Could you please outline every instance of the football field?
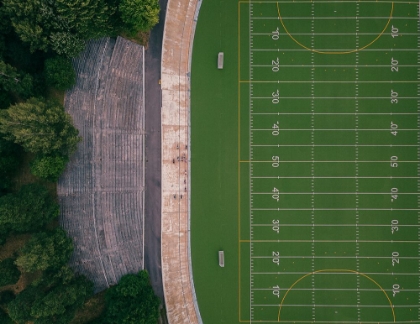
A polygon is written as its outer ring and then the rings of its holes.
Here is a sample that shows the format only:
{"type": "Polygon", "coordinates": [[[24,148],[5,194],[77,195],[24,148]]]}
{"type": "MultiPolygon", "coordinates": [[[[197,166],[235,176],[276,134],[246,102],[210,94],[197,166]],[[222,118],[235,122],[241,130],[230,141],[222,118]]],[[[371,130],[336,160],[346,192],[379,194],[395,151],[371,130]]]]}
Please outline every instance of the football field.
{"type": "Polygon", "coordinates": [[[238,53],[239,105],[239,219],[241,231],[240,250],[240,295],[241,319],[249,322],[319,323],[420,323],[419,261],[420,161],[419,104],[419,4],[400,1],[251,1],[238,3],[239,21],[238,53]]]}

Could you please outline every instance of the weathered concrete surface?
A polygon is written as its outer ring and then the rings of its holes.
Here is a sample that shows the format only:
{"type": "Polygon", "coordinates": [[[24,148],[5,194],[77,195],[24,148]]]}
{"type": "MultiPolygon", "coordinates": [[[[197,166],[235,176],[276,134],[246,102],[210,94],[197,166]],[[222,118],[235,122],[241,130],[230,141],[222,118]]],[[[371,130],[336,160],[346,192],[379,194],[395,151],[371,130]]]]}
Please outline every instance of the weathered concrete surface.
{"type": "Polygon", "coordinates": [[[198,308],[196,304],[190,264],[189,225],[189,118],[190,100],[189,96],[190,84],[189,76],[190,68],[190,53],[195,27],[194,15],[199,4],[199,0],[168,0],[162,54],[162,182],[162,271],[165,299],[168,319],[170,324],[191,323],[201,323],[198,308]]]}
{"type": "Polygon", "coordinates": [[[65,109],[71,116],[83,139],[58,182],[58,196],[61,208],[60,223],[74,241],[74,252],[69,265],[95,282],[95,290],[99,291],[117,283],[124,274],[137,272],[144,268],[143,246],[144,228],[144,116],[143,65],[144,51],[143,47],[121,38],[116,39],[105,38],[90,41],[81,56],[73,61],[77,76],[76,85],[66,93],[65,109]]]}

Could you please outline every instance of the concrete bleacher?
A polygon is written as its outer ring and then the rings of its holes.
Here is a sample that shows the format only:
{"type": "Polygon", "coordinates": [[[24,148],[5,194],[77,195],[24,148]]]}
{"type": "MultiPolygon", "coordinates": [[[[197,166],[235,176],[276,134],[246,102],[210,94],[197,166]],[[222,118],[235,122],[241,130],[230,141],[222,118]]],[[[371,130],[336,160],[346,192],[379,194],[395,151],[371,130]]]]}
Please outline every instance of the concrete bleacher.
{"type": "Polygon", "coordinates": [[[83,139],[58,183],[58,194],[61,207],[60,223],[73,239],[75,249],[69,265],[95,282],[95,291],[100,291],[111,285],[116,284],[122,275],[136,272],[143,269],[144,205],[144,89],[143,81],[144,61],[144,51],[143,47],[119,37],[117,39],[105,38],[88,42],[86,49],[73,63],[77,76],[76,85],[65,94],[65,109],[71,116],[83,139]]]}

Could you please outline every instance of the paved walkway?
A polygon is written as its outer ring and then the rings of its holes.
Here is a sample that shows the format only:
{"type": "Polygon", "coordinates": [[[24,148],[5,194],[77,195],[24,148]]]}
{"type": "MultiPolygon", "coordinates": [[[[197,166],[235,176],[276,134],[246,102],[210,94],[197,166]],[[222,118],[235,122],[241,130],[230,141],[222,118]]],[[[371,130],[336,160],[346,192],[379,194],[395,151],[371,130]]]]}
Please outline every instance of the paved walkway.
{"type": "Polygon", "coordinates": [[[153,27],[145,53],[145,129],[146,133],[145,142],[145,158],[146,162],[145,183],[145,211],[144,213],[146,228],[144,235],[144,267],[149,273],[150,280],[155,293],[161,300],[164,304],[164,298],[162,278],[161,253],[161,141],[161,88],[159,81],[161,78],[161,64],[162,46],[167,0],[159,0],[161,10],[159,14],[159,23],[153,27]]]}
{"type": "Polygon", "coordinates": [[[195,16],[201,2],[197,0],[168,0],[162,54],[162,181],[162,273],[167,315],[170,324],[191,323],[201,323],[198,308],[196,302],[190,263],[189,220],[189,195],[190,186],[189,169],[190,99],[189,95],[190,91],[190,56],[196,21],[195,16]]]}

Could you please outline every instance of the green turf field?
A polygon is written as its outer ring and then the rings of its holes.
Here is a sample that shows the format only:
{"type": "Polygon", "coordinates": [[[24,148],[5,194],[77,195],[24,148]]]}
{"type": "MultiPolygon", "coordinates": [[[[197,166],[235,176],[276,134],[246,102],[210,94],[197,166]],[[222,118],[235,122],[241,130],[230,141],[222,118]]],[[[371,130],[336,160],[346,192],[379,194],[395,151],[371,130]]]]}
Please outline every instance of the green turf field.
{"type": "Polygon", "coordinates": [[[205,324],[250,322],[263,323],[420,323],[420,85],[420,44],[419,3],[402,1],[217,1],[204,0],[198,22],[193,54],[192,79],[192,178],[191,227],[193,274],[201,314],[205,324]],[[225,51],[225,70],[217,70],[216,60],[218,51],[225,51]],[[226,268],[220,268],[217,261],[217,250],[225,250],[226,268]]]}

